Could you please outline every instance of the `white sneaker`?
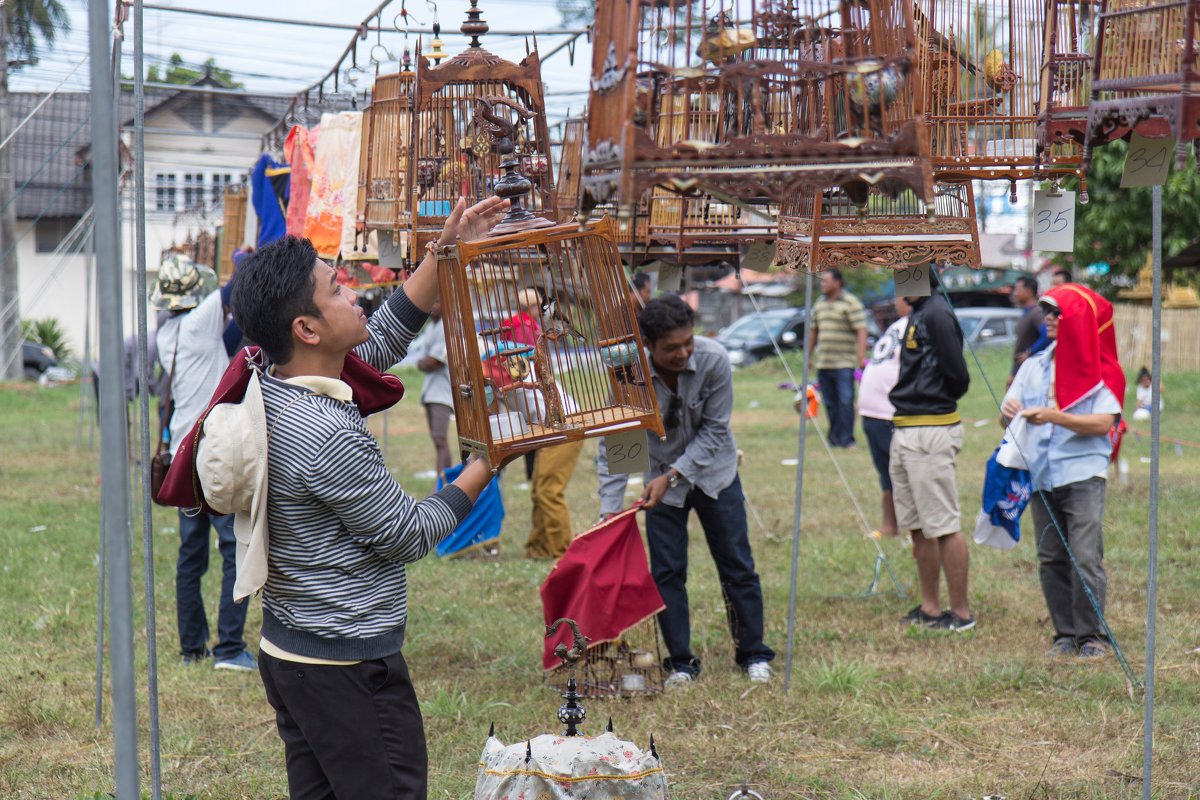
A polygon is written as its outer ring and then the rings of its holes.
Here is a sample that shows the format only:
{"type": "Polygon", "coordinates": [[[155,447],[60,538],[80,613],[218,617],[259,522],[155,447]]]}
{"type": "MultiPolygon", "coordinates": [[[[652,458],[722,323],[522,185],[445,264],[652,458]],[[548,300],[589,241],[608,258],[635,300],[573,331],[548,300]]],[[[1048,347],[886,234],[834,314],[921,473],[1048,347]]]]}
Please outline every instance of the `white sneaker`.
{"type": "Polygon", "coordinates": [[[668,689],[682,688],[690,685],[694,680],[693,676],[689,673],[681,671],[677,671],[671,673],[664,681],[664,687],[668,689]]]}
{"type": "Polygon", "coordinates": [[[755,662],[747,665],[746,672],[748,678],[750,682],[755,683],[765,684],[770,682],[772,674],[770,665],[766,662],[755,662]]]}

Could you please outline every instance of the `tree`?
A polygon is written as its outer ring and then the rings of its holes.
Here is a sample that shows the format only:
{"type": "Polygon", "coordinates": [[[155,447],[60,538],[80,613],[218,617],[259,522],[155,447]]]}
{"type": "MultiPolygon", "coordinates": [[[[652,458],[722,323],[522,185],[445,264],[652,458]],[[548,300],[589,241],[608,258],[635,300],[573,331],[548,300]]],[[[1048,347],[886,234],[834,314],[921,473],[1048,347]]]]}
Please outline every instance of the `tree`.
{"type": "MultiPolygon", "coordinates": [[[[1056,264],[1081,268],[1100,262],[1109,264],[1109,273],[1104,285],[1112,286],[1111,277],[1132,276],[1144,265],[1152,243],[1151,188],[1119,188],[1129,144],[1119,140],[1096,149],[1088,177],[1089,204],[1076,206],[1075,252],[1060,254],[1053,259],[1056,264]]],[[[1163,189],[1163,250],[1165,259],[1200,237],[1200,177],[1193,161],[1183,171],[1173,168],[1163,189]]]]}
{"type": "Polygon", "coordinates": [[[158,65],[151,65],[147,72],[146,81],[179,85],[190,85],[208,75],[228,88],[244,88],[243,84],[234,80],[232,72],[218,67],[215,58],[211,57],[198,67],[188,66],[179,53],[172,53],[165,70],[160,71],[158,65]]]}
{"type": "Polygon", "coordinates": [[[555,0],[555,5],[564,26],[589,25],[593,22],[595,13],[595,4],[590,0],[555,0]]]}
{"type": "MultiPolygon", "coordinates": [[[[69,15],[58,0],[8,0],[0,5],[0,142],[5,141],[12,126],[8,88],[8,73],[36,62],[41,42],[51,46],[59,32],[70,30],[69,15]]],[[[16,251],[15,184],[10,146],[0,148],[0,379],[17,380],[22,374],[19,286],[19,268],[16,251]]]]}

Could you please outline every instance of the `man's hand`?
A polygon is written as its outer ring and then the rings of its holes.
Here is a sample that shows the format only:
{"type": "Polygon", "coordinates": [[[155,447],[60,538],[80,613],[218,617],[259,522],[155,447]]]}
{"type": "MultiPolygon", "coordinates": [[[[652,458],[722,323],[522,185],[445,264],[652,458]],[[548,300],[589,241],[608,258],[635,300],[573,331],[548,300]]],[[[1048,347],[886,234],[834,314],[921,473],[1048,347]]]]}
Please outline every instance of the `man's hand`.
{"type": "Polygon", "coordinates": [[[1056,424],[1059,419],[1059,412],[1054,409],[1046,407],[1033,407],[1020,412],[1027,420],[1031,424],[1056,424]]]}
{"type": "Polygon", "coordinates": [[[642,508],[651,508],[657,505],[669,488],[669,477],[666,473],[653,479],[647,483],[641,496],[642,508]]]}
{"type": "Polygon", "coordinates": [[[460,197],[446,221],[438,240],[438,246],[446,246],[454,243],[456,239],[471,240],[482,238],[490,228],[494,226],[508,209],[510,205],[509,201],[496,196],[491,196],[467,208],[466,197],[460,197]]]}

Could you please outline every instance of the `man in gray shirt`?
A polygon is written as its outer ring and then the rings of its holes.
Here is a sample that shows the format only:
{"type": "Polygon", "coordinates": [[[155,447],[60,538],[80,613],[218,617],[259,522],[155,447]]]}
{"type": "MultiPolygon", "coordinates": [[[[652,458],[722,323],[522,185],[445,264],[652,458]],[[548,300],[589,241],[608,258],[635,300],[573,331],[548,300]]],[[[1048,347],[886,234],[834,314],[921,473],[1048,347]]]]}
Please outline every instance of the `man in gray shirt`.
{"type": "MultiPolygon", "coordinates": [[[[736,661],[752,682],[769,683],[774,652],[763,643],[763,596],[751,553],[743,495],[737,469],[737,450],[730,424],[733,397],[732,372],[726,351],[712,339],[693,336],[694,313],[679,297],[665,296],[649,301],[639,315],[639,324],[649,351],[652,380],[666,431],[666,441],[649,437],[649,468],[642,497],[653,576],[667,608],[658,617],[669,655],[667,686],[685,686],[700,674],[701,664],[690,647],[690,619],[686,584],[689,511],[696,510],[717,570],[727,608],[736,661]]],[[[622,508],[627,476],[608,474],[606,451],[602,443],[600,452],[601,514],[608,517],[622,508]]]]}

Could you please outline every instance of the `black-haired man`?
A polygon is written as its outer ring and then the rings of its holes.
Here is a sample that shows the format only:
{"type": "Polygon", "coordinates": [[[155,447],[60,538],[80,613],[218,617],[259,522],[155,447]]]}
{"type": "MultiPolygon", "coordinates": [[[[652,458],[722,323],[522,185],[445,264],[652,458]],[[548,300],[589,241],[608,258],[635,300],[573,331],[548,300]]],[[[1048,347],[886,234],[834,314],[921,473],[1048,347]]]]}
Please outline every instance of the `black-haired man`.
{"type": "MultiPolygon", "coordinates": [[[[319,259],[309,241],[287,237],[255,251],[241,265],[232,300],[235,316],[246,336],[261,347],[272,365],[260,379],[268,432],[268,571],[262,594],[263,620],[259,669],[285,748],[291,797],[426,798],[427,758],[421,714],[401,651],[407,617],[405,564],[423,557],[464,519],[491,476],[487,460],[472,460],[454,483],[420,502],[406,495],[390,474],[340,374],[351,350],[381,371],[400,361],[437,299],[436,264],[431,250],[411,278],[368,321],[351,290],[337,283],[335,269],[319,259]]],[[[492,197],[468,209],[461,199],[446,222],[438,244],[481,236],[507,204],[492,197]]]]}
{"type": "Polygon", "coordinates": [[[834,447],[850,448],[855,446],[854,431],[854,401],[856,376],[860,376],[866,357],[867,337],[865,311],[860,299],[845,290],[842,273],[835,268],[821,273],[820,284],[822,296],[813,307],[810,342],[822,397],[829,419],[829,444],[834,447]]]}
{"type": "Polygon", "coordinates": [[[1024,275],[1017,278],[1012,288],[1012,301],[1023,313],[1018,323],[1014,345],[1014,353],[1009,382],[1026,359],[1045,348],[1049,341],[1046,337],[1043,325],[1043,314],[1038,303],[1038,283],[1032,276],[1024,275]]]}
{"type": "MultiPolygon", "coordinates": [[[[709,338],[693,336],[694,313],[680,298],[669,295],[650,300],[637,318],[649,352],[652,381],[666,429],[666,442],[649,437],[649,467],[642,496],[652,573],[667,608],[658,617],[668,652],[668,686],[685,686],[700,674],[701,663],[691,650],[689,605],[686,587],[689,512],[695,509],[715,563],[725,600],[735,651],[735,660],[752,682],[769,683],[774,652],[764,642],[763,598],[750,547],[744,501],[737,469],[737,450],[730,424],[733,398],[732,371],[725,349],[709,338]]],[[[607,475],[606,449],[601,446],[601,514],[607,516],[621,510],[627,475],[607,475]]]]}

